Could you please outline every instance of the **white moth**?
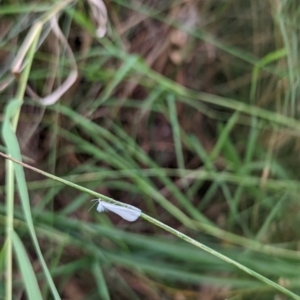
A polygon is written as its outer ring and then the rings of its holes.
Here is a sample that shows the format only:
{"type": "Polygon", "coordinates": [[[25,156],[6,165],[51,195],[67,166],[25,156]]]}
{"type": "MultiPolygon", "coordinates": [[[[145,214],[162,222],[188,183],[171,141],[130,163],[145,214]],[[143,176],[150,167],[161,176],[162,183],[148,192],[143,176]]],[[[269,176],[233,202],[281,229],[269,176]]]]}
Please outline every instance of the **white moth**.
{"type": "Polygon", "coordinates": [[[110,211],[118,215],[124,219],[130,222],[134,222],[135,221],[139,218],[141,214],[141,210],[133,206],[126,204],[126,207],[121,206],[114,204],[106,202],[100,199],[95,199],[95,201],[98,201],[97,210],[97,211],[101,213],[102,212],[110,211]]]}

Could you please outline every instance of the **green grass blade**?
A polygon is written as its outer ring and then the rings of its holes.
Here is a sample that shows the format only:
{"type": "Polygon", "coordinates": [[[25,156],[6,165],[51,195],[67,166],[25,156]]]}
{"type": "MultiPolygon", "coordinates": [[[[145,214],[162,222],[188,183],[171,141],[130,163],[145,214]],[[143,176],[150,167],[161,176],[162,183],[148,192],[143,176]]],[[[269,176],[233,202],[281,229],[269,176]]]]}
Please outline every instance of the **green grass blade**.
{"type": "Polygon", "coordinates": [[[232,130],[239,118],[240,114],[237,110],[231,117],[227,123],[223,129],[222,127],[220,134],[219,133],[219,138],[214,147],[214,148],[210,154],[210,157],[213,162],[216,159],[225,143],[228,136],[232,130]]]}
{"type": "MultiPolygon", "coordinates": [[[[60,297],[54,283],[41,251],[35,231],[32,217],[30,204],[28,192],[26,183],[25,174],[22,166],[15,164],[14,166],[16,179],[19,193],[21,200],[26,220],[35,248],[49,284],[53,295],[55,299],[60,299],[60,297]]],[[[21,161],[21,154],[18,142],[12,125],[10,121],[11,117],[15,115],[20,108],[22,103],[20,100],[11,100],[6,109],[4,122],[2,131],[4,140],[9,153],[13,157],[21,161]]]]}
{"type": "Polygon", "coordinates": [[[100,101],[96,101],[94,102],[92,107],[92,111],[102,105],[109,97],[112,93],[115,88],[124,78],[130,71],[132,68],[136,63],[138,59],[138,56],[131,55],[129,59],[125,61],[123,65],[116,74],[115,76],[105,89],[102,96],[101,95],[100,101]]]}
{"type": "Polygon", "coordinates": [[[106,300],[110,300],[110,297],[105,279],[100,265],[99,262],[95,262],[92,266],[92,271],[96,280],[98,293],[100,299],[106,300]]]}
{"type": "Polygon", "coordinates": [[[250,103],[253,104],[255,103],[255,96],[257,88],[257,85],[259,74],[260,69],[262,69],[267,65],[274,61],[278,60],[283,57],[287,56],[287,52],[285,48],[278,50],[274,52],[269,53],[264,57],[257,62],[253,68],[251,85],[250,96],[250,103]]]}
{"type": "Polygon", "coordinates": [[[175,144],[175,149],[178,167],[181,169],[185,169],[184,159],[183,154],[181,141],[180,134],[180,127],[177,116],[178,115],[176,109],[176,104],[174,95],[168,95],[167,100],[169,108],[169,115],[172,127],[174,144],[175,144]]]}
{"type": "Polygon", "coordinates": [[[7,240],[3,245],[0,252],[0,274],[4,273],[5,268],[5,264],[7,252],[7,240]]]}
{"type": "Polygon", "coordinates": [[[12,238],[14,249],[22,275],[23,280],[25,288],[27,293],[28,299],[33,300],[42,300],[43,298],[40,290],[39,287],[36,276],[29,258],[26,252],[26,250],[22,242],[19,237],[15,231],[13,231],[12,234],[12,238]]]}

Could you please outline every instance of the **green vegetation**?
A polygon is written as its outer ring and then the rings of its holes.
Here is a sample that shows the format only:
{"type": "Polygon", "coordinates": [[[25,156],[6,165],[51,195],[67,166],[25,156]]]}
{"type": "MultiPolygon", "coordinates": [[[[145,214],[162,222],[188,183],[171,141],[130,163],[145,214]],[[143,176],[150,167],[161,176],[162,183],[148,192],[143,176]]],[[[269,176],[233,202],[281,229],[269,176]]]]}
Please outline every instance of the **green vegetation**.
{"type": "Polygon", "coordinates": [[[99,38],[105,30],[105,10],[102,1],[33,1],[29,3],[19,0],[0,3],[0,73],[2,136],[0,153],[2,170],[0,192],[1,247],[0,252],[0,299],[64,299],[300,299],[299,272],[299,180],[298,133],[300,126],[297,98],[298,92],[298,16],[300,12],[296,1],[148,1],[105,1],[109,19],[106,35],[99,38]],[[110,213],[99,214],[89,201],[96,197],[111,202],[127,203],[142,209],[142,216],[135,223],[129,223],[110,213]]]}

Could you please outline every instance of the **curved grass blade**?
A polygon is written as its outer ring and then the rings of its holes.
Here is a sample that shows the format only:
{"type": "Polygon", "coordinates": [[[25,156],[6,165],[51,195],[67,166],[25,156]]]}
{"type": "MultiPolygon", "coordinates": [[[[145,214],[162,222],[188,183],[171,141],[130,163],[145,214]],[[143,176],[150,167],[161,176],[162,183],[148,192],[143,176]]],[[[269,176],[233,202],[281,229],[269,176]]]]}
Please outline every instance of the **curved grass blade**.
{"type": "MultiPolygon", "coordinates": [[[[22,165],[14,164],[16,180],[21,201],[26,221],[37,253],[53,295],[55,299],[60,299],[60,297],[54,283],[41,251],[35,231],[32,217],[30,205],[29,196],[26,183],[25,175],[22,165]]],[[[19,110],[21,106],[22,101],[15,99],[10,101],[6,109],[2,130],[3,138],[10,156],[19,160],[21,160],[21,153],[17,139],[10,120],[19,110]]]]}
{"type": "Polygon", "coordinates": [[[22,275],[23,280],[28,298],[28,299],[35,300],[42,300],[43,298],[40,290],[39,287],[36,276],[29,259],[24,246],[22,242],[19,237],[15,231],[12,231],[12,239],[14,248],[18,262],[22,275]]]}

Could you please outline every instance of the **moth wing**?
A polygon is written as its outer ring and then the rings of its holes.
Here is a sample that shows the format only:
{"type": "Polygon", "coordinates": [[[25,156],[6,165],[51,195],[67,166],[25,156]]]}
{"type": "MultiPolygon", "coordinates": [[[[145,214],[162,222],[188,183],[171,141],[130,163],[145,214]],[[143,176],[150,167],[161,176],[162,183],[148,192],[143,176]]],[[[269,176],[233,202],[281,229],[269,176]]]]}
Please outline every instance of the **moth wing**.
{"type": "Polygon", "coordinates": [[[134,206],[127,204],[126,203],[126,207],[131,209],[134,210],[135,210],[141,213],[141,210],[138,208],[134,206]]]}
{"type": "MultiPolygon", "coordinates": [[[[135,207],[133,208],[129,208],[120,206],[104,202],[106,203],[102,203],[104,210],[108,210],[118,215],[124,219],[128,221],[133,222],[137,220],[140,216],[142,211],[135,207]]],[[[99,212],[98,208],[97,209],[99,212]]]]}

